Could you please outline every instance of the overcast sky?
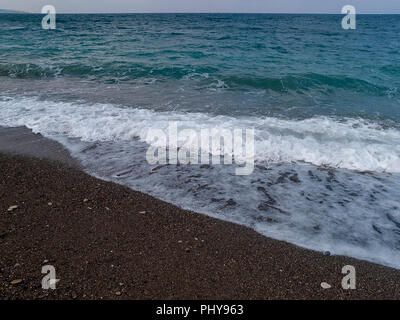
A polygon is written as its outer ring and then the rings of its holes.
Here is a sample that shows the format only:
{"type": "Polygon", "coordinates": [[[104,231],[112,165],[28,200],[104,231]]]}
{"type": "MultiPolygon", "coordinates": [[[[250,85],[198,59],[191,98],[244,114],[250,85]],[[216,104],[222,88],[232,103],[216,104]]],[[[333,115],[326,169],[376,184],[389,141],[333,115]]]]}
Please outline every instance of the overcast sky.
{"type": "Polygon", "coordinates": [[[0,0],[0,9],[14,9],[40,13],[42,6],[49,4],[54,5],[58,13],[97,13],[101,12],[108,13],[159,12],[230,12],[234,13],[243,12],[298,13],[341,13],[341,8],[345,5],[350,4],[356,7],[358,13],[395,13],[400,14],[400,0],[0,0]]]}

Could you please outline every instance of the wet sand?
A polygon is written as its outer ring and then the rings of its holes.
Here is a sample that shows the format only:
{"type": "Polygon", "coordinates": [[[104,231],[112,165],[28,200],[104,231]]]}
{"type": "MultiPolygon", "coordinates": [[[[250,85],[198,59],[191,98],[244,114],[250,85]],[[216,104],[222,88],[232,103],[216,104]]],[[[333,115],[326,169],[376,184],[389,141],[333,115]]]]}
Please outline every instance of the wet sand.
{"type": "Polygon", "coordinates": [[[400,271],[347,257],[329,256],[265,237],[248,228],[184,210],[144,194],[116,184],[99,180],[84,173],[63,148],[56,143],[20,128],[0,130],[0,299],[398,299],[400,295],[400,271]],[[56,268],[57,290],[42,290],[42,265],[52,265],[56,268]],[[356,290],[344,290],[341,285],[342,277],[341,270],[344,265],[353,265],[356,269],[356,290]],[[330,283],[331,289],[322,289],[321,282],[330,283]],[[8,211],[11,206],[18,207],[8,211]]]}

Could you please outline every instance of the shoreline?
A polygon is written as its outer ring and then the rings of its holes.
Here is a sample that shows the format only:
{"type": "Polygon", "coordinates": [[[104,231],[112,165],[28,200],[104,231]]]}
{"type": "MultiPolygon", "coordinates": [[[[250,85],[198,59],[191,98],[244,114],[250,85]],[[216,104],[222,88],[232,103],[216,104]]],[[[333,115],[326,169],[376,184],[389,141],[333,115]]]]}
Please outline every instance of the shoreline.
{"type": "Polygon", "coordinates": [[[249,228],[181,209],[153,197],[117,184],[100,180],[84,173],[75,162],[68,158],[68,152],[55,142],[38,135],[28,134],[29,130],[11,128],[8,135],[0,128],[0,272],[0,299],[400,299],[400,270],[341,256],[330,256],[266,237],[249,228]],[[41,267],[45,264],[55,265],[58,282],[56,290],[42,290],[41,285],[41,267]],[[356,269],[356,290],[343,290],[341,268],[346,265],[353,265],[356,269]],[[322,289],[321,282],[330,283],[331,289],[322,289]],[[13,129],[21,136],[17,139],[11,134],[13,129]],[[19,206],[9,213],[8,208],[14,205],[19,206]],[[14,280],[23,280],[16,284],[10,284],[14,280]]]}

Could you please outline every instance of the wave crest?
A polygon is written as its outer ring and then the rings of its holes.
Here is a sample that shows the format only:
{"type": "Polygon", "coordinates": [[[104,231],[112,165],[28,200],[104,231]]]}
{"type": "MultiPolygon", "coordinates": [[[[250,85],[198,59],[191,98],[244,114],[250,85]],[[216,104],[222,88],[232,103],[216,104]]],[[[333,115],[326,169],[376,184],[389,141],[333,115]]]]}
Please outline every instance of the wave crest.
{"type": "Polygon", "coordinates": [[[375,123],[360,119],[336,119],[325,117],[318,117],[302,120],[286,120],[269,117],[257,118],[253,117],[239,118],[224,116],[212,116],[200,113],[158,112],[146,109],[126,108],[108,104],[79,104],[62,102],[42,101],[32,98],[13,98],[0,101],[0,125],[11,126],[26,126],[34,131],[49,137],[56,136],[64,136],[77,138],[87,141],[125,141],[138,138],[145,141],[148,129],[153,128],[166,129],[170,121],[178,121],[179,129],[190,128],[199,131],[205,128],[255,129],[255,143],[256,161],[277,162],[305,162],[320,166],[327,166],[362,171],[391,172],[400,172],[400,130],[393,128],[385,128],[375,123]]]}

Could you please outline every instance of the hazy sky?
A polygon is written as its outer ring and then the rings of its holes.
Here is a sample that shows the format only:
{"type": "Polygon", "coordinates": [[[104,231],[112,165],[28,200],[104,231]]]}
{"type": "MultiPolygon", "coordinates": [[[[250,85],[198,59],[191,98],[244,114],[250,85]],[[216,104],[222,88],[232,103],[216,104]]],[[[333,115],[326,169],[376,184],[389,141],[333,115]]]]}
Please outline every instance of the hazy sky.
{"type": "Polygon", "coordinates": [[[350,4],[356,7],[358,13],[396,13],[400,14],[400,0],[0,0],[0,8],[5,9],[15,9],[40,13],[42,6],[49,4],[54,5],[58,13],[76,13],[83,12],[87,13],[110,12],[116,13],[123,12],[221,12],[264,12],[311,13],[341,13],[341,8],[345,5],[350,4]]]}

